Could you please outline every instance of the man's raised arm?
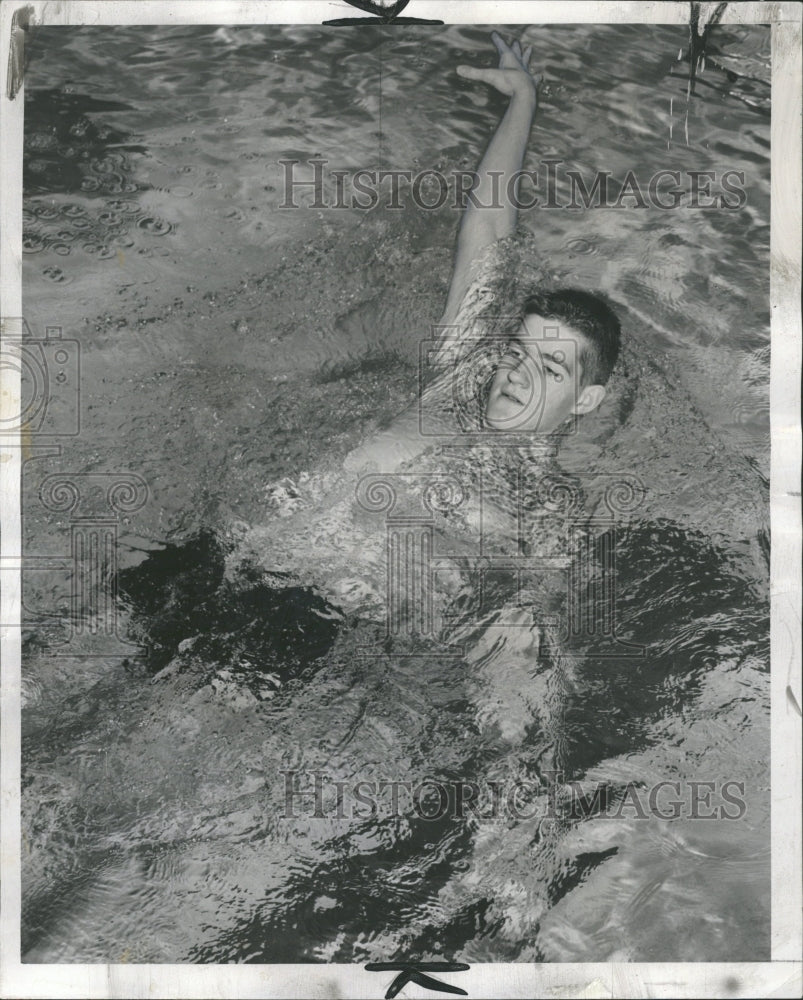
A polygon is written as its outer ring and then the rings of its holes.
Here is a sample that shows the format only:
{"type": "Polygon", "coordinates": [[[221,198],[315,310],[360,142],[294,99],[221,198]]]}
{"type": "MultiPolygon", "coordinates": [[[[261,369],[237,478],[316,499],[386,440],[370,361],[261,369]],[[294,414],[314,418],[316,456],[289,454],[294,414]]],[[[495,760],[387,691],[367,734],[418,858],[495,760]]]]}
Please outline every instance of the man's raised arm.
{"type": "Polygon", "coordinates": [[[510,98],[510,103],[478,167],[478,183],[471,194],[460,225],[450,290],[440,325],[451,324],[470,283],[472,265],[482,250],[491,243],[516,231],[517,207],[508,197],[508,185],[511,179],[522,167],[537,100],[537,88],[540,78],[532,74],[528,68],[531,46],[522,52],[519,41],[514,41],[510,47],[495,31],[492,37],[500,56],[498,69],[483,69],[462,65],[456,70],[464,78],[486,82],[510,98]]]}

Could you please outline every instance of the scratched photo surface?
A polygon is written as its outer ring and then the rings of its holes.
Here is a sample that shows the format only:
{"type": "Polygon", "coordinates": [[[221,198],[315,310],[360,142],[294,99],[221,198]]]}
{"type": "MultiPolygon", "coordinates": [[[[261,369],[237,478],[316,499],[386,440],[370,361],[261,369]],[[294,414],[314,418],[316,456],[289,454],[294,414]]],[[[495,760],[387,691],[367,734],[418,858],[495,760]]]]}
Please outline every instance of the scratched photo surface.
{"type": "Polygon", "coordinates": [[[490,26],[315,28],[292,26],[48,27],[30,31],[25,89],[23,294],[25,323],[23,516],[22,949],[26,963],[767,961],[769,957],[769,26],[712,26],[702,51],[690,52],[688,26],[578,26],[496,26],[502,40],[532,47],[529,68],[542,75],[515,232],[487,243],[443,329],[461,213],[460,178],[475,170],[510,100],[492,83],[456,70],[499,66],[490,26]],[[515,339],[521,304],[532,290],[600,292],[622,322],[621,350],[600,406],[547,435],[504,424],[521,399],[493,389],[534,358],[535,383],[578,372],[583,346],[560,322],[515,339]],[[562,350],[540,350],[552,331],[562,350]]]}

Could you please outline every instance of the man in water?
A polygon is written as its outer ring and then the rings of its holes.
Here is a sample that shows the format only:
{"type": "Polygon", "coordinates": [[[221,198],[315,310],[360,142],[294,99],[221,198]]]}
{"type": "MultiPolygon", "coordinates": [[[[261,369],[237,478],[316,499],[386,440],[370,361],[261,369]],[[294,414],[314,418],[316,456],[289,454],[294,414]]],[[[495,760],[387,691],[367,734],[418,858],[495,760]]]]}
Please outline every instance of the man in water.
{"type": "MultiPolygon", "coordinates": [[[[481,429],[546,437],[573,418],[594,411],[606,396],[605,386],[617,360],[620,343],[620,323],[603,298],[584,290],[536,288],[514,309],[516,326],[491,377],[481,388],[481,429]]],[[[539,78],[528,69],[532,46],[523,51],[518,40],[509,45],[494,31],[491,37],[499,53],[499,68],[483,69],[460,65],[457,72],[466,79],[485,81],[511,100],[477,169],[477,181],[461,220],[452,275],[445,309],[435,328],[441,330],[441,342],[433,366],[454,372],[456,364],[472,352],[466,336],[477,317],[476,287],[488,248],[516,232],[518,209],[513,190],[522,167],[536,106],[539,78]]],[[[389,473],[415,460],[428,443],[421,435],[417,407],[397,419],[389,430],[364,443],[345,458],[347,471],[373,470],[389,473]]]]}
{"type": "MultiPolygon", "coordinates": [[[[490,377],[467,378],[468,391],[480,394],[467,429],[513,434],[520,440],[544,439],[574,418],[594,411],[604,399],[608,381],[620,351],[620,323],[604,299],[585,290],[537,288],[518,305],[515,326],[490,377]]],[[[445,372],[425,391],[424,406],[454,397],[442,387],[472,368],[472,345],[468,343],[475,321],[487,249],[516,232],[518,210],[512,188],[522,167],[536,107],[539,78],[529,71],[531,46],[523,51],[518,40],[509,45],[495,32],[491,35],[499,54],[498,69],[458,66],[459,75],[488,83],[511,100],[479,164],[477,182],[461,220],[450,287],[444,312],[437,325],[443,332],[436,362],[445,372]]],[[[560,713],[561,685],[539,666],[546,639],[533,608],[540,600],[513,587],[508,601],[498,608],[478,608],[475,621],[452,629],[448,641],[465,643],[468,687],[481,719],[497,725],[505,739],[518,740],[537,717],[548,730],[560,713]]],[[[482,534],[485,546],[499,542],[510,553],[524,534],[523,504],[538,496],[531,484],[546,478],[549,467],[525,451],[500,447],[494,433],[483,450],[461,449],[462,457],[452,461],[440,454],[432,466],[425,460],[418,408],[347,458],[347,470],[388,473],[401,469],[421,474],[455,471],[469,501],[460,508],[464,526],[482,534]],[[513,479],[506,474],[506,465],[515,471],[513,479]]],[[[481,584],[456,572],[451,592],[445,573],[438,578],[446,606],[461,593],[464,600],[481,584]]],[[[387,479],[401,494],[403,485],[395,479],[387,479]]]]}
{"type": "MultiPolygon", "coordinates": [[[[524,523],[522,503],[538,504],[538,492],[532,484],[547,481],[551,468],[538,457],[538,443],[574,417],[598,408],[619,352],[620,323],[604,300],[586,291],[535,289],[521,304],[513,334],[488,362],[487,342],[481,346],[483,379],[474,379],[472,333],[477,310],[477,287],[489,247],[515,233],[518,213],[515,198],[499,196],[511,190],[523,162],[537,102],[538,78],[529,71],[530,47],[523,51],[518,40],[509,45],[496,32],[491,35],[499,54],[498,69],[457,68],[462,77],[486,82],[511,99],[479,166],[477,184],[461,221],[450,287],[444,312],[437,325],[444,331],[437,360],[445,374],[428,386],[421,401],[349,454],[331,477],[309,486],[289,498],[275,490],[274,505],[290,516],[297,511],[299,525],[289,522],[263,529],[271,533],[270,555],[273,569],[289,573],[298,568],[299,552],[313,552],[309,574],[337,606],[361,606],[365,593],[375,594],[378,607],[387,573],[384,535],[376,530],[372,504],[355,499],[355,479],[369,489],[373,473],[400,496],[411,490],[410,509],[416,509],[418,494],[429,483],[457,482],[465,502],[444,513],[443,529],[451,534],[444,551],[452,551],[459,535],[469,549],[480,531],[487,542],[491,531],[504,547],[517,546],[531,526],[524,523]],[[471,430],[491,431],[476,447],[451,450],[457,431],[451,380],[460,381],[465,373],[471,404],[471,430]],[[510,432],[528,446],[504,448],[496,432],[510,432]],[[315,545],[295,544],[294,530],[314,533],[315,545]],[[421,414],[437,429],[435,434],[421,434],[421,414]],[[331,554],[322,543],[323,537],[331,538],[331,554]],[[316,504],[320,513],[314,517],[309,514],[316,504]],[[373,568],[374,584],[366,582],[373,568]]],[[[442,573],[437,578],[447,601],[454,595],[442,573]]]]}
{"type": "MultiPolygon", "coordinates": [[[[518,331],[512,339],[488,389],[484,414],[486,427],[506,431],[531,431],[547,435],[573,416],[585,414],[597,408],[605,396],[605,386],[618,357],[621,327],[615,314],[601,298],[586,291],[570,289],[547,291],[538,290],[521,305],[518,331]]],[[[531,46],[523,51],[518,40],[509,45],[495,32],[491,34],[500,56],[497,69],[482,69],[460,65],[457,71],[463,78],[487,82],[511,101],[477,169],[478,181],[461,221],[450,289],[439,327],[453,328],[483,252],[491,244],[515,233],[517,220],[516,198],[510,196],[516,173],[521,171],[537,101],[537,89],[541,78],[530,73],[531,46]]]]}

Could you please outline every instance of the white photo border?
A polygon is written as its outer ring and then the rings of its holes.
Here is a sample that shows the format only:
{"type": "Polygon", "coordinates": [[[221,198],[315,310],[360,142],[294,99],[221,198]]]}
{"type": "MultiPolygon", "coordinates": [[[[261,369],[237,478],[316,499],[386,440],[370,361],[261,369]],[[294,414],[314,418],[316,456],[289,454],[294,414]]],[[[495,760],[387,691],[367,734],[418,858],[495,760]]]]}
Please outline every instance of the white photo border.
{"type": "MultiPolygon", "coordinates": [[[[721,23],[772,23],[771,214],[770,298],[771,302],[771,802],[771,962],[758,963],[484,964],[442,979],[466,989],[471,997],[800,997],[803,948],[801,798],[801,480],[800,476],[801,272],[801,6],[793,2],[765,3],[729,3],[721,23]]],[[[144,965],[20,964],[20,673],[21,629],[2,630],[2,755],[0,759],[2,880],[0,900],[0,997],[152,998],[231,997],[378,997],[391,981],[356,965],[144,965]]],[[[21,313],[23,89],[10,101],[6,84],[13,52],[12,25],[17,11],[36,25],[193,24],[319,24],[332,18],[361,16],[358,10],[339,0],[65,0],[60,2],[6,0],[0,8],[0,51],[2,55],[0,109],[0,312],[3,336],[15,337],[21,313]]],[[[454,23],[631,23],[688,24],[688,3],[620,2],[543,2],[539,0],[412,0],[403,15],[454,23]]],[[[0,622],[19,622],[21,595],[20,482],[22,448],[3,446],[0,462],[2,537],[0,545],[0,622]]],[[[0,406],[8,413],[19,413],[20,382],[13,372],[3,370],[0,406]]],[[[402,995],[420,997],[435,995],[410,984],[402,995]]]]}

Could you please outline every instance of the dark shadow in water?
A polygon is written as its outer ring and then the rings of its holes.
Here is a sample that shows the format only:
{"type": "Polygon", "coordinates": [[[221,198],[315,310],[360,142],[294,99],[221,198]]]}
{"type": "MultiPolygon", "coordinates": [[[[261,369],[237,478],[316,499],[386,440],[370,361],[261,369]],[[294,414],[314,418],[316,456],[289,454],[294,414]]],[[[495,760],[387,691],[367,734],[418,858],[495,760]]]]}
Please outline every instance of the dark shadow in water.
{"type": "Polygon", "coordinates": [[[744,566],[703,534],[685,530],[670,522],[653,522],[620,531],[616,543],[616,610],[619,638],[646,647],[643,658],[595,658],[595,653],[610,652],[610,642],[598,639],[569,647],[571,652],[584,654],[576,671],[576,690],[570,695],[565,714],[565,777],[574,779],[606,758],[637,752],[650,744],[653,724],[661,718],[686,711],[699,692],[703,676],[710,671],[737,666],[750,657],[769,667],[769,606],[756,595],[756,580],[744,575],[744,566]]]}
{"type": "MultiPolygon", "coordinates": [[[[335,838],[317,864],[293,874],[279,897],[269,896],[216,939],[191,951],[187,959],[196,962],[274,962],[317,961],[321,946],[338,941],[337,952],[329,961],[356,961],[361,941],[368,932],[402,934],[399,956],[457,953],[467,937],[494,931],[484,925],[484,909],[455,915],[449,925],[404,938],[403,931],[455,874],[456,867],[472,848],[473,825],[456,817],[452,803],[443,816],[430,820],[414,816],[356,820],[347,835],[335,838]],[[365,853],[364,842],[383,845],[365,853]]],[[[277,589],[266,584],[257,570],[239,569],[236,582],[225,578],[225,548],[213,533],[206,531],[180,545],[170,545],[120,574],[119,589],[130,615],[130,635],[149,646],[147,662],[152,673],[174,660],[188,668],[213,670],[225,663],[239,684],[264,683],[265,670],[284,681],[303,681],[330,659],[339,633],[345,636],[342,616],[313,591],[296,585],[277,589]],[[252,676],[237,666],[247,660],[252,676]]],[[[466,748],[457,774],[434,762],[431,776],[447,781],[484,772],[483,747],[465,714],[466,704],[458,697],[431,709],[439,740],[466,748]]],[[[404,664],[399,665],[398,685],[406,684],[404,664]]]]}
{"type": "Polygon", "coordinates": [[[578,886],[601,864],[607,859],[617,854],[619,848],[613,847],[595,852],[578,853],[550,883],[548,888],[549,900],[551,907],[556,904],[578,886]]]}
{"type": "Polygon", "coordinates": [[[146,661],[150,671],[156,673],[181,652],[191,649],[192,659],[215,667],[228,666],[237,678],[246,682],[268,672],[282,681],[325,655],[334,643],[342,616],[311,589],[298,586],[272,587],[259,578],[258,570],[241,569],[236,585],[224,577],[226,552],[216,536],[205,530],[181,545],[171,545],[149,556],[142,564],[119,573],[119,594],[130,613],[129,636],[147,647],[146,661]]]}
{"type": "Polygon", "coordinates": [[[361,949],[360,940],[368,942],[375,936],[389,934],[398,942],[397,948],[383,956],[383,960],[424,960],[431,955],[452,960],[466,940],[492,931],[483,916],[490,903],[482,904],[469,921],[466,914],[454,916],[448,925],[434,926],[423,932],[403,932],[419,923],[415,917],[433,906],[440,890],[452,879],[460,860],[469,854],[474,832],[471,824],[456,818],[450,808],[443,817],[429,820],[408,816],[402,837],[397,819],[356,825],[349,835],[332,841],[328,857],[308,871],[294,877],[279,900],[269,897],[213,942],[190,951],[190,961],[206,963],[270,963],[322,961],[319,950],[338,942],[336,950],[325,961],[352,962],[370,959],[372,954],[361,949]],[[367,854],[355,848],[362,836],[374,842],[382,839],[389,845],[367,854]]]}

